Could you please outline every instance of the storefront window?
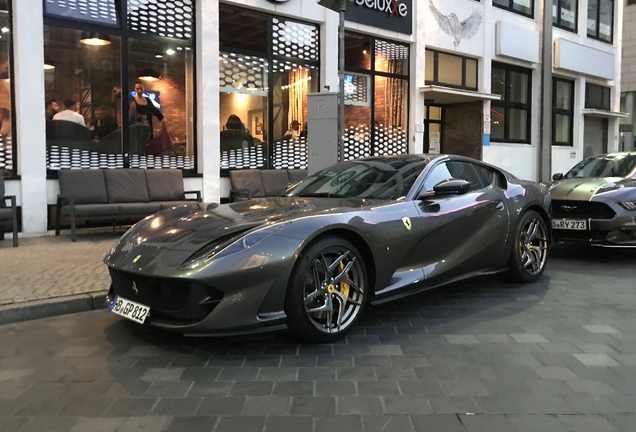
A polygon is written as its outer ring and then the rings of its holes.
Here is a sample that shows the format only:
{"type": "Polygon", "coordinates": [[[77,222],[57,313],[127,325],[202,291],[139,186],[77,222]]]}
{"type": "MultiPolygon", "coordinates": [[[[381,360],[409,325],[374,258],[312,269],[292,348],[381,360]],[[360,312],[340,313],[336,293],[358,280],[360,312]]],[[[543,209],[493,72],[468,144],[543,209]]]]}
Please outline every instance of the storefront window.
{"type": "Polygon", "coordinates": [[[491,89],[493,93],[501,95],[501,100],[491,102],[491,137],[493,141],[520,143],[530,143],[530,114],[531,92],[531,70],[500,63],[493,63],[491,79],[491,89]]]}
{"type": "Polygon", "coordinates": [[[307,169],[307,95],[318,90],[319,53],[318,28],[314,25],[274,17],[221,4],[220,9],[220,34],[221,54],[219,59],[220,75],[221,171],[248,168],[307,169]]]}
{"type": "Polygon", "coordinates": [[[407,135],[408,123],[409,49],[407,45],[376,39],[369,36],[347,33],[345,40],[345,63],[347,71],[345,75],[345,158],[349,159],[379,155],[408,153],[407,135]]]}
{"type": "Polygon", "coordinates": [[[167,168],[195,170],[193,38],[194,9],[192,0],[124,0],[127,12],[124,18],[119,16],[119,1],[99,0],[82,7],[74,7],[67,1],[46,1],[44,35],[47,150],[47,167],[50,174],[60,169],[115,168],[167,168]]]}
{"type": "Polygon", "coordinates": [[[10,5],[8,1],[4,0],[0,0],[0,169],[5,168],[5,175],[9,175],[16,174],[15,165],[15,138],[13,133],[14,125],[12,89],[11,77],[12,73],[11,57],[12,43],[12,31],[10,11],[10,5]]]}

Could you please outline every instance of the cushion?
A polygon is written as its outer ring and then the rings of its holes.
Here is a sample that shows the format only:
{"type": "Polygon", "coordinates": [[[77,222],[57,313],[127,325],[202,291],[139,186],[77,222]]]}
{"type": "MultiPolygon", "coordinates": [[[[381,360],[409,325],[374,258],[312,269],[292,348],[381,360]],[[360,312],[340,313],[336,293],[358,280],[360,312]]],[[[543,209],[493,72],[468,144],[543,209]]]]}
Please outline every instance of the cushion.
{"type": "Polygon", "coordinates": [[[104,204],[108,203],[108,197],[103,169],[80,169],[76,170],[64,169],[58,171],[59,186],[61,195],[74,198],[76,204],[104,204]]]}
{"type": "Polygon", "coordinates": [[[289,169],[288,172],[290,183],[296,183],[304,179],[308,176],[308,174],[307,170],[293,169],[289,169]]]}
{"type": "Polygon", "coordinates": [[[265,195],[265,196],[269,197],[273,197],[281,195],[285,191],[287,186],[289,183],[289,178],[286,170],[277,170],[274,169],[270,170],[262,170],[261,174],[265,195]]]}
{"type": "MultiPolygon", "coordinates": [[[[79,205],[75,205],[75,213],[76,217],[80,217],[85,216],[89,217],[96,216],[104,216],[105,218],[108,216],[115,216],[119,215],[119,206],[111,204],[81,204],[79,205]]],[[[61,213],[66,216],[70,214],[70,205],[64,205],[61,209],[61,213]]]]}
{"type": "Polygon", "coordinates": [[[251,197],[264,197],[265,194],[260,170],[232,170],[230,173],[230,178],[232,189],[246,189],[251,191],[251,197]]]}
{"type": "Polygon", "coordinates": [[[156,203],[123,203],[119,204],[120,214],[123,216],[128,215],[149,215],[157,212],[161,210],[161,204],[154,202],[156,203]]]}
{"type": "Polygon", "coordinates": [[[158,203],[161,205],[161,209],[165,209],[173,207],[186,205],[189,206],[197,208],[199,203],[196,201],[166,201],[158,203]]]}
{"type": "Polygon", "coordinates": [[[109,203],[149,202],[149,199],[145,174],[143,169],[108,169],[104,171],[106,183],[109,203]]]}
{"type": "Polygon", "coordinates": [[[145,172],[149,197],[150,201],[168,201],[181,200],[185,199],[184,191],[183,178],[181,170],[175,169],[146,169],[145,172]]]}
{"type": "Polygon", "coordinates": [[[0,208],[0,221],[12,221],[12,209],[8,208],[0,208]]]}

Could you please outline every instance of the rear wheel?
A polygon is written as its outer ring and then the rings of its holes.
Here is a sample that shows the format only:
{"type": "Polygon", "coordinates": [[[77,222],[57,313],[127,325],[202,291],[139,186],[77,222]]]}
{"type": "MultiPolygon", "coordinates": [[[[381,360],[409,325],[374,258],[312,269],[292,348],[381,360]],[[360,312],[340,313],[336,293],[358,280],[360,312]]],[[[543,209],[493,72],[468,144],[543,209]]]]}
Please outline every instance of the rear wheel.
{"type": "Polygon", "coordinates": [[[364,260],[356,247],[348,241],[340,237],[330,236],[321,239],[309,246],[300,256],[292,272],[287,291],[285,308],[289,328],[296,337],[312,342],[330,342],[338,339],[348,332],[362,314],[368,298],[368,279],[364,260]]]}
{"type": "Polygon", "coordinates": [[[537,281],[543,273],[546,265],[548,250],[548,232],[546,224],[544,220],[536,211],[530,210],[521,215],[515,234],[514,242],[509,261],[509,276],[512,281],[522,283],[529,283],[537,281]]]}

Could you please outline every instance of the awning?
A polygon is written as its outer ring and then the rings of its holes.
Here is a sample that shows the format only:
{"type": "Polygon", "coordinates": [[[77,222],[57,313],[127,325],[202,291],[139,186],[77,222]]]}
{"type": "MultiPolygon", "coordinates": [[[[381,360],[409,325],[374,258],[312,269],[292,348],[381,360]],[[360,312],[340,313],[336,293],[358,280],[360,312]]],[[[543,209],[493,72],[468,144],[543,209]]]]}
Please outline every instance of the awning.
{"type": "Polygon", "coordinates": [[[427,85],[420,88],[420,92],[424,93],[426,99],[430,99],[434,105],[439,105],[474,102],[486,100],[500,100],[501,96],[497,94],[482,93],[477,91],[465,90],[433,85],[427,85]]]}
{"type": "Polygon", "coordinates": [[[583,109],[582,111],[583,115],[592,117],[607,118],[626,118],[630,115],[626,113],[609,111],[597,109],[583,109]]]}

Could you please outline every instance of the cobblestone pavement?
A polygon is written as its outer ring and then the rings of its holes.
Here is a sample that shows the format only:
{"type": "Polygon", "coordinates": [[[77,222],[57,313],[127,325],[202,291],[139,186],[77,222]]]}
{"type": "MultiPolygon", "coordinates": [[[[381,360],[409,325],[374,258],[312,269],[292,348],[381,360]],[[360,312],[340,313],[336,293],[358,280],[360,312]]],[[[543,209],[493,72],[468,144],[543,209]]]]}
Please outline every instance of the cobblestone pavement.
{"type": "Polygon", "coordinates": [[[19,248],[12,248],[9,239],[0,243],[0,305],[6,305],[86,293],[105,292],[109,287],[107,267],[101,261],[118,238],[110,234],[85,233],[79,236],[77,243],[71,243],[69,235],[39,237],[35,238],[21,238],[19,248]]]}
{"type": "Polygon", "coordinates": [[[341,343],[322,345],[300,345],[285,333],[235,338],[185,338],[136,326],[103,310],[0,327],[0,431],[97,431],[332,432],[429,432],[608,432],[636,430],[636,331],[635,252],[576,248],[556,248],[545,276],[538,284],[520,286],[503,283],[497,278],[484,278],[429,292],[368,310],[363,323],[341,343]]]}

